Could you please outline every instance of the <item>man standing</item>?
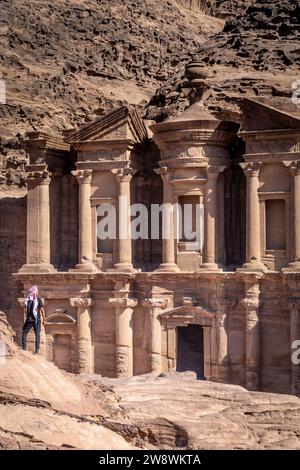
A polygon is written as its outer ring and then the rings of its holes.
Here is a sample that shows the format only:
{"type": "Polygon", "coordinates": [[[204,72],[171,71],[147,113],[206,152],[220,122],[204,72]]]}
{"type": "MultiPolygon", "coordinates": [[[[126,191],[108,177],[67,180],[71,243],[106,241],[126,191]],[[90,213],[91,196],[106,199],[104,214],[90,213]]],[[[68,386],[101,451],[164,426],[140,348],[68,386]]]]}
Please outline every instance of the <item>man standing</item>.
{"type": "Polygon", "coordinates": [[[26,340],[29,332],[33,327],[35,335],[35,354],[39,354],[40,342],[40,338],[41,324],[45,322],[45,313],[43,304],[41,299],[38,295],[38,286],[32,286],[29,290],[25,301],[24,308],[24,312],[26,316],[25,322],[23,326],[22,335],[22,349],[26,351],[26,340]]]}

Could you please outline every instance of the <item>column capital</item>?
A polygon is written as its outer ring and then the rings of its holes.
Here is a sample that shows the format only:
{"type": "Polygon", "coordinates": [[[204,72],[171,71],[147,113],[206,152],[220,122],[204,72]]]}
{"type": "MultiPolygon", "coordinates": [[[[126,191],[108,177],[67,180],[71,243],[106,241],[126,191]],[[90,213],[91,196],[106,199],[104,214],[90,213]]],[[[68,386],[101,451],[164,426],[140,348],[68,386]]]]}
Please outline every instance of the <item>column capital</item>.
{"type": "Polygon", "coordinates": [[[131,298],[126,298],[128,297],[124,298],[110,298],[108,299],[110,304],[114,306],[116,308],[134,308],[137,304],[137,299],[131,298]]]}
{"type": "Polygon", "coordinates": [[[170,169],[166,166],[165,165],[158,168],[154,169],[154,171],[157,175],[161,176],[162,179],[168,181],[170,177],[170,169]]]}
{"type": "Polygon", "coordinates": [[[207,178],[211,180],[212,179],[217,179],[220,173],[223,172],[226,167],[225,165],[221,166],[217,165],[208,165],[206,168],[207,178]]]}
{"type": "Polygon", "coordinates": [[[167,298],[145,298],[147,299],[143,299],[141,303],[142,307],[146,308],[150,308],[151,310],[156,309],[160,309],[165,310],[169,303],[169,299],[167,298]]]}
{"type": "Polygon", "coordinates": [[[90,184],[92,180],[92,174],[93,170],[75,170],[73,171],[72,172],[73,176],[75,176],[79,184],[90,184]]]}
{"type": "Polygon", "coordinates": [[[247,177],[257,177],[259,176],[259,172],[262,165],[262,162],[241,162],[243,163],[239,163],[240,167],[242,168],[244,172],[247,177]]]}
{"type": "Polygon", "coordinates": [[[227,315],[226,313],[217,313],[215,319],[215,327],[218,328],[224,328],[224,326],[227,315]]]}
{"type": "Polygon", "coordinates": [[[114,175],[118,183],[125,182],[131,183],[130,182],[132,178],[132,177],[136,172],[134,169],[130,168],[123,168],[119,169],[112,169],[111,171],[114,175]]]}
{"type": "Polygon", "coordinates": [[[50,172],[46,169],[45,170],[35,171],[29,171],[26,178],[27,182],[35,182],[39,185],[49,185],[51,181],[51,176],[50,172]]]}
{"type": "Polygon", "coordinates": [[[74,297],[76,298],[71,298],[69,299],[71,307],[90,307],[92,304],[92,299],[90,298],[86,298],[74,297]]]}
{"type": "Polygon", "coordinates": [[[297,176],[300,175],[300,160],[295,160],[293,161],[283,161],[283,164],[288,168],[290,172],[293,176],[297,176]]]}
{"type": "Polygon", "coordinates": [[[291,298],[293,299],[288,299],[288,303],[289,309],[291,314],[294,313],[300,314],[300,298],[291,298]]]}

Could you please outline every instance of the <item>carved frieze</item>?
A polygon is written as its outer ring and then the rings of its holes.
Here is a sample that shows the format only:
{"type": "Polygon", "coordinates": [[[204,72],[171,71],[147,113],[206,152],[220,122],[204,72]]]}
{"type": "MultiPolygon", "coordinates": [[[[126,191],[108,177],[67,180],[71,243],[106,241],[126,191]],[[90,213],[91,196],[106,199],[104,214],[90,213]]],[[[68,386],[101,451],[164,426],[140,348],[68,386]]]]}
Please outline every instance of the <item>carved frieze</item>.
{"type": "Polygon", "coordinates": [[[78,157],[78,161],[82,162],[87,161],[129,161],[130,157],[130,152],[126,150],[125,151],[121,149],[106,149],[108,150],[87,151],[79,152],[78,157]]]}
{"type": "Polygon", "coordinates": [[[247,154],[272,153],[292,153],[300,151],[300,141],[293,139],[271,139],[273,140],[255,141],[247,141],[247,154]]]}

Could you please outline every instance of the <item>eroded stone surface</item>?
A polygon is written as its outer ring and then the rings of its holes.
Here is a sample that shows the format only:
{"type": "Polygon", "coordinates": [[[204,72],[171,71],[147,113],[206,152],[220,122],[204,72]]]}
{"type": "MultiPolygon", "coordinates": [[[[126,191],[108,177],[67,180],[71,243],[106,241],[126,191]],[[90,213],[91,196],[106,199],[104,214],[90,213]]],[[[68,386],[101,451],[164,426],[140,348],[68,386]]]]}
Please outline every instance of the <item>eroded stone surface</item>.
{"type": "Polygon", "coordinates": [[[7,346],[6,362],[0,364],[0,425],[1,449],[65,449],[69,448],[92,449],[132,449],[136,448],[159,449],[299,449],[300,399],[292,396],[266,393],[249,392],[241,387],[196,380],[194,372],[177,373],[147,374],[131,378],[108,379],[98,375],[82,374],[75,376],[63,373],[41,357],[22,352],[11,340],[13,332],[6,321],[5,316],[0,314],[0,338],[7,346]]]}
{"type": "Polygon", "coordinates": [[[196,449],[277,449],[300,448],[299,431],[300,399],[292,396],[265,393],[249,392],[241,387],[196,380],[195,374],[191,372],[166,374],[162,377],[154,376],[150,374],[128,379],[107,379],[92,377],[97,382],[111,385],[120,397],[120,404],[134,423],[140,427],[145,426],[147,422],[157,422],[157,427],[153,426],[153,432],[156,437],[156,441],[162,445],[164,438],[158,424],[162,419],[177,427],[180,442],[186,447],[196,449]]]}

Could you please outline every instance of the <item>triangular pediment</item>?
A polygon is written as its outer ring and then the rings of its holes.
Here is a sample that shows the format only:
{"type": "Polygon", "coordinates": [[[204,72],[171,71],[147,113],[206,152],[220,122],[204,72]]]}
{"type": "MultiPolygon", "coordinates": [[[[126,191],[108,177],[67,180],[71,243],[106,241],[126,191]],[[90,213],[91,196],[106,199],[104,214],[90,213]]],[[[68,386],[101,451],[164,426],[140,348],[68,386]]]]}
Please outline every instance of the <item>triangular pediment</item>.
{"type": "Polygon", "coordinates": [[[70,143],[89,142],[130,140],[136,143],[142,143],[147,137],[147,131],[144,123],[134,108],[130,109],[124,106],[123,106],[107,113],[103,116],[75,131],[68,135],[67,140],[70,143]]]}
{"type": "Polygon", "coordinates": [[[290,130],[300,129],[300,105],[297,105],[292,102],[291,98],[264,98],[248,97],[240,100],[240,105],[242,112],[242,120],[241,131],[249,132],[275,130],[290,130]]]}

